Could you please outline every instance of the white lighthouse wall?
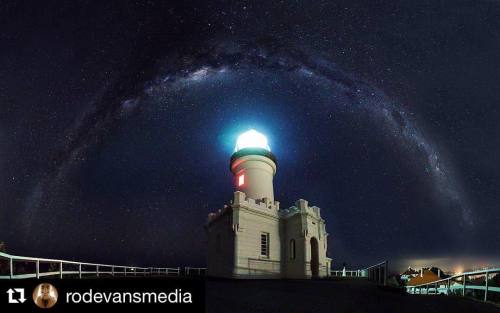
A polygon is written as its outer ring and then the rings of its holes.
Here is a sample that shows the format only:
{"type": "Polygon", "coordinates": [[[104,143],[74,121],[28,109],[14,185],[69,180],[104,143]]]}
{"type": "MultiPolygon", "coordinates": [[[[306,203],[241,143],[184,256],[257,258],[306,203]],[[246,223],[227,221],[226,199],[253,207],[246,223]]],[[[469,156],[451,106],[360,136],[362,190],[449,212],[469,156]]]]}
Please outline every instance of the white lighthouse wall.
{"type": "Polygon", "coordinates": [[[321,220],[313,216],[309,215],[307,217],[307,234],[305,238],[306,256],[306,277],[312,277],[311,266],[310,261],[311,263],[312,251],[311,240],[314,236],[318,241],[319,271],[319,277],[326,277],[329,272],[328,263],[328,259],[326,255],[327,247],[327,236],[325,231],[324,233],[324,221],[321,220]]]}
{"type": "Polygon", "coordinates": [[[248,198],[257,200],[267,198],[270,202],[274,202],[273,178],[276,171],[276,164],[270,159],[266,157],[258,155],[249,155],[238,158],[232,165],[231,169],[237,181],[240,175],[244,175],[244,183],[239,187],[237,183],[237,190],[245,193],[248,198]]]}
{"type": "Polygon", "coordinates": [[[237,228],[236,237],[236,273],[235,277],[242,278],[282,278],[281,263],[281,245],[278,210],[275,205],[263,202],[257,203],[252,199],[248,198],[244,200],[237,197],[245,194],[237,192],[235,195],[235,203],[233,204],[234,216],[234,222],[238,224],[237,228]],[[261,255],[261,234],[268,234],[269,244],[269,252],[267,256],[261,255]]]}
{"type": "Polygon", "coordinates": [[[283,260],[285,277],[297,279],[305,278],[306,272],[306,260],[304,238],[302,227],[302,219],[299,213],[282,220],[284,238],[283,243],[283,253],[284,257],[283,260]],[[291,240],[295,240],[295,258],[293,258],[291,248],[291,240]]]}
{"type": "Polygon", "coordinates": [[[329,276],[331,261],[326,255],[327,249],[327,235],[324,221],[321,217],[319,207],[309,207],[306,200],[297,200],[296,206],[280,211],[278,202],[271,203],[247,198],[244,193],[236,191],[231,206],[220,212],[209,217],[209,222],[207,226],[208,240],[208,274],[212,276],[234,278],[290,278],[301,279],[313,277],[311,267],[312,250],[311,239],[316,238],[318,245],[318,277],[324,277],[329,276]],[[268,234],[269,246],[268,255],[261,255],[261,234],[268,234]],[[290,241],[295,239],[295,258],[292,257],[290,241]]]}
{"type": "Polygon", "coordinates": [[[329,272],[328,263],[328,259],[326,255],[327,247],[327,234],[325,230],[325,224],[323,219],[319,216],[319,208],[314,207],[308,208],[307,223],[307,228],[305,240],[306,252],[306,277],[312,277],[311,267],[310,263],[312,255],[312,251],[311,240],[313,237],[317,239],[318,243],[319,269],[319,277],[323,277],[327,276],[329,272]],[[318,210],[317,212],[314,210],[318,210]]]}
{"type": "Polygon", "coordinates": [[[311,239],[315,237],[318,242],[318,256],[319,268],[318,277],[325,277],[329,275],[330,269],[330,259],[326,256],[327,246],[327,235],[324,221],[321,217],[319,208],[314,206],[309,208],[307,200],[301,200],[296,201],[296,206],[289,209],[287,214],[283,216],[284,239],[283,243],[286,257],[285,266],[285,276],[288,278],[308,278],[312,277],[311,264],[312,251],[311,244],[311,239]],[[290,241],[295,239],[295,260],[291,256],[291,252],[290,241]]]}

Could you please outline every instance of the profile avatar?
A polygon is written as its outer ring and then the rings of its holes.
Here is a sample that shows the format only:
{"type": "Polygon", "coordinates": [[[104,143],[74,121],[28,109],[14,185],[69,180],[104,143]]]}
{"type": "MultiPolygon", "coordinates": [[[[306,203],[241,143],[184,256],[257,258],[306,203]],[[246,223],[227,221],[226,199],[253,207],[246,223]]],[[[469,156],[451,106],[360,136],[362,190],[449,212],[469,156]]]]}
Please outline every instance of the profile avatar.
{"type": "Polygon", "coordinates": [[[58,293],[56,288],[52,285],[48,283],[41,283],[34,289],[32,297],[34,302],[38,307],[43,308],[49,308],[53,307],[56,303],[58,298],[58,293]]]}

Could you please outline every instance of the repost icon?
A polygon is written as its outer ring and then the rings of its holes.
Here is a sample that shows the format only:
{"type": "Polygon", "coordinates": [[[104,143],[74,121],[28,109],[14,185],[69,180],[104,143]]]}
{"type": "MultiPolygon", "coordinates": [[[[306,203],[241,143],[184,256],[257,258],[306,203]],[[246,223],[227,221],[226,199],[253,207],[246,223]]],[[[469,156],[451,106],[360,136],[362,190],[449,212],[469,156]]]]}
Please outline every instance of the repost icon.
{"type": "Polygon", "coordinates": [[[24,303],[26,300],[24,290],[24,288],[11,288],[7,291],[8,297],[8,303],[14,304],[17,303],[24,303]]]}

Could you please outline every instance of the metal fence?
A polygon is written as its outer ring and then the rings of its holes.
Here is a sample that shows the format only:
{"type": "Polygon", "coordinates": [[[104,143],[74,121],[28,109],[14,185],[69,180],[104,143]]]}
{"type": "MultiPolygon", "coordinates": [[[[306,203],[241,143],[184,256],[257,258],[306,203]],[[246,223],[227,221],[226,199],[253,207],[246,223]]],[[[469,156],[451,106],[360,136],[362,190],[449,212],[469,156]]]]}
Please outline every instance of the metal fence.
{"type": "Polygon", "coordinates": [[[332,270],[331,272],[331,276],[340,277],[366,277],[368,276],[364,275],[363,270],[332,270]]]}
{"type": "Polygon", "coordinates": [[[0,261],[3,260],[7,262],[7,270],[0,274],[0,279],[19,279],[49,277],[57,277],[61,279],[65,276],[74,278],[116,276],[122,277],[137,276],[181,276],[181,267],[170,268],[142,267],[114,265],[69,261],[65,260],[42,258],[28,257],[12,255],[0,252],[0,261]]]}
{"type": "Polygon", "coordinates": [[[195,267],[185,267],[184,270],[184,274],[187,276],[191,276],[195,275],[200,276],[205,276],[206,274],[207,268],[195,267]]]}
{"type": "Polygon", "coordinates": [[[366,268],[366,269],[368,280],[376,282],[377,284],[386,286],[387,284],[388,267],[388,263],[386,259],[385,261],[379,263],[366,268]]]}
{"type": "Polygon", "coordinates": [[[387,280],[388,264],[387,260],[371,266],[366,268],[354,270],[331,270],[331,276],[335,277],[356,278],[364,278],[377,283],[384,286],[387,284],[387,280]]]}
{"type": "Polygon", "coordinates": [[[406,286],[407,292],[411,294],[439,295],[437,294],[466,296],[488,301],[500,302],[500,268],[490,268],[492,269],[487,269],[463,273],[459,274],[443,279],[438,280],[431,282],[413,286],[406,286]]]}

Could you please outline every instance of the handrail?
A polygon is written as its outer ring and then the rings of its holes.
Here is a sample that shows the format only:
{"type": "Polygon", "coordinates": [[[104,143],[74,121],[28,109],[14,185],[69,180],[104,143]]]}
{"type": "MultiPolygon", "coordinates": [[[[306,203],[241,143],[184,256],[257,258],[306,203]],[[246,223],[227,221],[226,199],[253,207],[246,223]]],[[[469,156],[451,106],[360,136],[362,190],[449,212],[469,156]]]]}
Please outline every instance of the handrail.
{"type": "Polygon", "coordinates": [[[451,280],[455,278],[460,278],[464,276],[471,276],[484,274],[492,272],[500,272],[500,268],[490,268],[492,269],[487,269],[474,271],[457,274],[453,276],[446,278],[430,282],[417,285],[413,286],[407,286],[410,287],[418,287],[425,286],[430,284],[434,284],[445,281],[451,280]]]}
{"type": "Polygon", "coordinates": [[[186,275],[190,275],[190,272],[195,271],[193,272],[197,272],[198,275],[202,275],[202,271],[204,275],[205,272],[206,274],[207,268],[201,267],[185,267],[185,273],[186,275]]]}
{"type": "Polygon", "coordinates": [[[488,301],[488,292],[500,292],[500,288],[497,286],[488,286],[488,280],[490,273],[496,273],[500,276],[500,268],[488,268],[490,269],[478,270],[457,274],[446,278],[433,281],[416,285],[406,286],[407,292],[411,294],[423,294],[422,289],[425,288],[425,294],[449,294],[451,290],[462,289],[462,296],[466,297],[466,289],[480,290],[484,290],[483,301],[488,301]],[[467,287],[467,276],[482,276],[485,275],[484,285],[470,284],[467,287]],[[461,278],[463,283],[461,284],[455,280],[461,278]],[[457,284],[451,285],[451,281],[455,282],[457,284]],[[428,288],[433,285],[435,287],[428,288]],[[429,293],[429,289],[433,293],[429,293]]]}
{"type": "Polygon", "coordinates": [[[119,265],[101,264],[95,263],[81,262],[64,260],[56,259],[45,258],[27,257],[23,256],[11,255],[6,253],[0,252],[0,257],[24,261],[37,261],[47,263],[57,263],[62,262],[66,264],[84,265],[89,266],[115,267],[116,268],[131,268],[144,269],[148,269],[150,268],[142,267],[127,266],[119,265]]]}
{"type": "Polygon", "coordinates": [[[331,270],[331,276],[339,277],[347,277],[351,278],[356,277],[367,278],[368,280],[375,281],[379,284],[386,285],[387,281],[388,262],[386,260],[379,263],[375,264],[362,269],[352,270],[331,270]]]}
{"type": "Polygon", "coordinates": [[[0,252],[0,259],[7,259],[9,263],[9,275],[0,275],[0,279],[12,279],[35,278],[58,275],[62,279],[64,275],[78,275],[78,277],[82,279],[82,275],[93,274],[99,277],[99,275],[107,275],[116,276],[120,275],[127,276],[168,276],[170,275],[181,276],[181,267],[146,267],[130,266],[105,264],[71,261],[58,259],[29,257],[24,256],[12,255],[2,252],[0,252]],[[15,274],[15,267],[14,262],[36,262],[35,273],[15,274]],[[58,270],[51,269],[45,272],[40,272],[40,263],[57,263],[59,266],[58,270]],[[78,270],[64,270],[63,265],[78,265],[78,270]],[[82,270],[82,266],[88,266],[95,267],[95,270],[82,270]]]}
{"type": "Polygon", "coordinates": [[[384,267],[387,262],[387,260],[386,260],[384,261],[383,261],[379,263],[368,267],[363,270],[368,270],[372,268],[379,267],[380,267],[384,265],[384,267]]]}

